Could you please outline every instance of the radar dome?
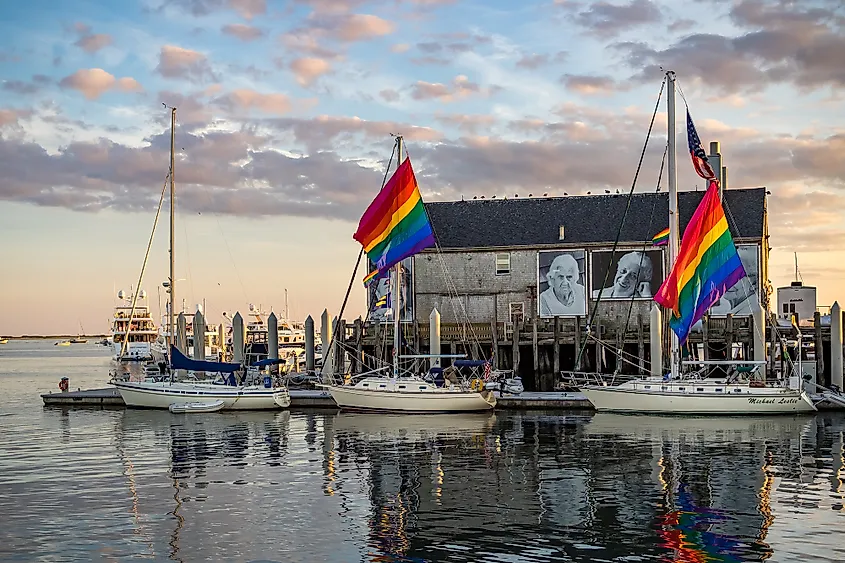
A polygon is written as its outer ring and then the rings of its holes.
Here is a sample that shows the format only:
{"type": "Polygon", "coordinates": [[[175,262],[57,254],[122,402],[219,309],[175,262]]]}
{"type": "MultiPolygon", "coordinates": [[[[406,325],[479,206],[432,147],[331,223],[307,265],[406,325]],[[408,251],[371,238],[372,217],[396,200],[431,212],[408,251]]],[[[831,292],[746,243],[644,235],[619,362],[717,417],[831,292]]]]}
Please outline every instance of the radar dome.
{"type": "Polygon", "coordinates": [[[254,304],[250,303],[249,306],[249,310],[254,312],[255,308],[254,304]]]}
{"type": "Polygon", "coordinates": [[[118,298],[121,299],[125,299],[126,294],[125,293],[123,290],[120,290],[117,295],[118,298]]]}

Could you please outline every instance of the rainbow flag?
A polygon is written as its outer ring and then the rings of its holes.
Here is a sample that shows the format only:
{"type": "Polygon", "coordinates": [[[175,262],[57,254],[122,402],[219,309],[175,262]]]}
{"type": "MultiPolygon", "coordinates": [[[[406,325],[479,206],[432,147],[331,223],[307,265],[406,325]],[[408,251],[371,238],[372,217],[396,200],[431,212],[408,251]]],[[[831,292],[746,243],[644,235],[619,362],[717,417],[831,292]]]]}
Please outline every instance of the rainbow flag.
{"type": "Polygon", "coordinates": [[[668,244],[670,230],[667,228],[660,232],[653,237],[652,242],[653,246],[659,246],[668,244]]]}
{"type": "Polygon", "coordinates": [[[361,244],[376,269],[365,277],[365,285],[381,276],[397,263],[435,244],[434,234],[425,209],[411,164],[410,159],[406,158],[362,216],[357,231],[352,237],[361,244]]]}
{"type": "Polygon", "coordinates": [[[746,275],[729,229],[715,181],[711,181],[703,199],[696,210],[684,233],[677,259],[670,274],[660,287],[653,300],[671,310],[670,326],[677,335],[683,346],[692,326],[732,287],[746,275]]]}

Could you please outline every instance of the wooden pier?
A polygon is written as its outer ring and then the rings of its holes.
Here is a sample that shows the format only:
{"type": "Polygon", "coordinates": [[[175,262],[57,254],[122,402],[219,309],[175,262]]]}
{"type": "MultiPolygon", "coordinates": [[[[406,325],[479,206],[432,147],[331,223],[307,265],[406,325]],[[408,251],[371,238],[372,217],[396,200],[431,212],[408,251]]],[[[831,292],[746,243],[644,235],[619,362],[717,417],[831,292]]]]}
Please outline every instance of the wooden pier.
{"type": "MultiPolygon", "coordinates": [[[[501,410],[554,409],[563,411],[576,410],[592,410],[592,404],[580,393],[553,392],[547,393],[525,392],[519,395],[509,395],[498,399],[496,409],[501,410]]],[[[88,390],[41,394],[45,407],[108,408],[126,408],[118,391],[114,387],[88,390]]],[[[291,402],[290,409],[294,410],[305,409],[339,409],[327,391],[318,390],[290,389],[291,402]]]]}

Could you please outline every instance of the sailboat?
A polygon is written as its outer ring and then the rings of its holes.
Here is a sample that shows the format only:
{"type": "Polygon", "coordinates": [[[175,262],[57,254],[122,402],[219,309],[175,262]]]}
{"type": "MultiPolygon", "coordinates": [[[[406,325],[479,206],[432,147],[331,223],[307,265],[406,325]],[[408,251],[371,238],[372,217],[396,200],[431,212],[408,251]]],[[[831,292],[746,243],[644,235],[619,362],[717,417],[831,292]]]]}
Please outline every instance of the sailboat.
{"type": "MultiPolygon", "coordinates": [[[[280,384],[271,377],[265,377],[262,385],[246,385],[237,383],[234,373],[246,371],[240,363],[233,363],[195,360],[186,357],[175,345],[174,315],[175,291],[174,227],[175,211],[174,185],[176,108],[171,108],[171,157],[169,178],[170,186],[170,274],[167,284],[169,295],[169,328],[168,332],[170,381],[112,381],[128,407],[162,408],[167,410],[173,403],[202,402],[210,404],[223,401],[223,409],[242,409],[256,410],[284,408],[290,406],[290,396],[286,387],[280,384]],[[176,370],[213,374],[226,374],[223,382],[173,381],[176,370]]],[[[146,256],[138,284],[140,288],[146,263],[146,256]]],[[[156,216],[156,222],[164,199],[164,189],[156,216]]],[[[133,298],[130,316],[134,313],[137,298],[133,298]]],[[[125,342],[120,357],[125,351],[125,342]]]]}
{"type": "MultiPolygon", "coordinates": [[[[491,390],[473,390],[457,376],[457,369],[451,368],[442,371],[444,377],[438,379],[439,367],[432,370],[428,379],[402,369],[400,360],[417,359],[439,360],[442,355],[401,355],[401,319],[402,261],[436,244],[435,237],[424,206],[410,160],[407,156],[402,160],[403,138],[396,136],[397,162],[401,162],[390,179],[371,204],[362,217],[354,237],[362,246],[363,251],[376,268],[365,277],[365,282],[372,282],[387,275],[392,282],[393,360],[387,375],[379,375],[383,370],[365,373],[356,380],[340,385],[324,381],[321,386],[327,389],[341,410],[420,412],[461,412],[490,410],[496,405],[496,397],[491,390]]],[[[329,358],[323,366],[332,366],[333,343],[323,343],[329,347],[323,354],[329,358]]]]}
{"type": "Polygon", "coordinates": [[[818,410],[805,391],[800,377],[791,377],[786,385],[771,386],[750,376],[746,381],[741,381],[741,375],[750,375],[765,362],[721,360],[699,361],[681,361],[681,347],[691,328],[728,290],[745,276],[724,212],[717,183],[688,116],[688,128],[699,145],[691,148],[696,172],[709,181],[709,188],[686,229],[679,248],[679,224],[676,180],[675,93],[675,73],[669,70],[666,74],[667,83],[669,202],[669,260],[671,272],[653,299],[669,311],[671,329],[670,372],[661,378],[654,376],[630,380],[617,385],[610,385],[602,378],[596,384],[581,385],[580,390],[598,411],[663,413],[668,414],[721,414],[728,415],[769,414],[791,414],[818,410]],[[726,378],[705,378],[700,371],[682,374],[682,365],[713,365],[736,366],[726,378]]]}
{"type": "Polygon", "coordinates": [[[80,331],[79,335],[75,338],[72,338],[68,341],[72,344],[77,344],[86,343],[89,341],[86,339],[81,337],[85,334],[81,322],[80,323],[80,331]]]}

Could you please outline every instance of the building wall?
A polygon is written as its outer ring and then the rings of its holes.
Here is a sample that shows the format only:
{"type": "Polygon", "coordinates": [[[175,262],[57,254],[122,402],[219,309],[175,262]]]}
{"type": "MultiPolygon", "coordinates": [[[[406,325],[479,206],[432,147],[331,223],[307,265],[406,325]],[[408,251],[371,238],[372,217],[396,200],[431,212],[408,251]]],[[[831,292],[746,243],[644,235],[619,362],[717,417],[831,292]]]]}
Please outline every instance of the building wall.
{"type": "MultiPolygon", "coordinates": [[[[495,318],[497,322],[511,321],[511,304],[522,304],[524,320],[538,317],[537,293],[538,279],[538,252],[550,250],[586,250],[587,261],[584,279],[588,296],[592,294],[593,288],[590,282],[591,251],[610,251],[611,247],[596,247],[587,249],[583,246],[576,247],[560,245],[552,248],[532,249],[476,249],[465,251],[446,251],[439,253],[424,253],[416,256],[414,264],[414,284],[416,315],[418,322],[427,322],[432,308],[437,307],[443,323],[469,322],[487,323],[495,318]],[[510,274],[496,275],[496,255],[502,252],[510,252],[510,274]]],[[[603,317],[627,316],[631,300],[608,301],[603,299],[600,312],[603,317]]],[[[630,314],[634,320],[638,314],[648,315],[652,303],[651,299],[636,299],[630,314]]],[[[617,256],[632,250],[642,250],[642,245],[617,248],[617,256]]],[[[588,316],[595,302],[589,298],[587,312],[588,316]]]]}
{"type": "MultiPolygon", "coordinates": [[[[587,315],[591,314],[595,301],[592,296],[595,289],[591,273],[595,254],[599,260],[602,252],[612,251],[612,246],[562,246],[531,248],[472,249],[457,251],[427,252],[417,255],[414,260],[414,272],[415,316],[419,323],[427,323],[434,306],[440,311],[442,323],[470,322],[482,323],[511,321],[512,304],[522,304],[523,317],[526,321],[538,317],[538,253],[551,250],[585,251],[587,256],[584,273],[584,284],[588,296],[587,315]],[[503,252],[510,252],[510,274],[496,274],[496,256],[503,252]]],[[[642,315],[646,326],[653,299],[635,299],[609,300],[602,297],[599,314],[606,323],[614,321],[636,323],[637,315],[642,315]]],[[[757,244],[760,249],[758,266],[762,302],[767,302],[765,287],[768,259],[768,250],[761,240],[743,239],[737,244],[757,244]]],[[[616,258],[632,250],[643,250],[641,245],[619,245],[616,258]]],[[[667,275],[664,252],[662,265],[654,264],[654,268],[663,267],[661,280],[667,275]]],[[[656,292],[660,281],[652,284],[652,292],[656,292]]],[[[612,279],[616,270],[613,266],[608,279],[612,279]]],[[[654,247],[648,247],[646,251],[655,252],[654,247]]]]}

